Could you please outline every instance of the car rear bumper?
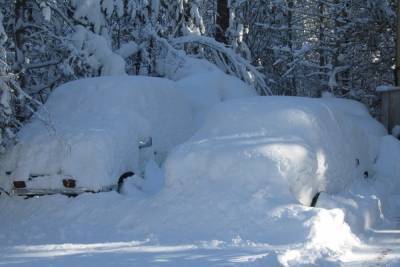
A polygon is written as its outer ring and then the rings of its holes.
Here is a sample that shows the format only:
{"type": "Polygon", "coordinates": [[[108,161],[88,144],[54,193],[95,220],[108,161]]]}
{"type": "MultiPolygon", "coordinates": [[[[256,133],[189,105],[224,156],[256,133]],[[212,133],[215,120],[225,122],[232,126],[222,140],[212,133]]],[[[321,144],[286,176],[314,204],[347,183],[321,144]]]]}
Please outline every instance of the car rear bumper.
{"type": "Polygon", "coordinates": [[[78,195],[84,193],[90,193],[107,192],[115,190],[117,190],[117,186],[113,185],[111,186],[104,187],[99,190],[95,190],[86,188],[66,188],[54,189],[32,188],[13,188],[11,191],[11,195],[18,196],[36,196],[51,195],[55,194],[74,195],[78,195]]]}

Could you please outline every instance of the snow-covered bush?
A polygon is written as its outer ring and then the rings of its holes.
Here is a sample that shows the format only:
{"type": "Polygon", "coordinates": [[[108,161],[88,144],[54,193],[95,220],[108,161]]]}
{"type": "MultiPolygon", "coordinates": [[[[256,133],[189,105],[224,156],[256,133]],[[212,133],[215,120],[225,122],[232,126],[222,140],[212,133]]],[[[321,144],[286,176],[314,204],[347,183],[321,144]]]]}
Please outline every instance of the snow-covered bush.
{"type": "Polygon", "coordinates": [[[84,58],[82,60],[87,63],[90,67],[93,72],[94,70],[93,76],[99,75],[102,76],[119,75],[126,74],[125,69],[125,62],[123,58],[116,53],[114,53],[104,37],[86,30],[83,26],[77,26],[74,32],[70,37],[74,45],[78,51],[80,51],[84,58]]]}

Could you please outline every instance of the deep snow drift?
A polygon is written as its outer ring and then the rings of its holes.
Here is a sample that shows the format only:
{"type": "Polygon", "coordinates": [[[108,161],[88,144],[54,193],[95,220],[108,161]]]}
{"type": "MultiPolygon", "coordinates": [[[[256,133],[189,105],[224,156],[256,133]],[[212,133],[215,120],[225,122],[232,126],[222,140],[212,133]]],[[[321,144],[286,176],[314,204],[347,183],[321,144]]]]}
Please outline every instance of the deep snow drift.
{"type": "MultiPolygon", "coordinates": [[[[398,187],[399,168],[397,162],[400,151],[399,141],[385,134],[382,126],[373,120],[363,106],[355,102],[329,98],[317,99],[274,97],[253,97],[227,101],[214,107],[225,98],[220,95],[231,94],[235,97],[252,95],[245,88],[236,90],[222,89],[218,82],[205,81],[210,91],[198,93],[194,88],[201,88],[197,83],[187,90],[186,100],[195,119],[193,128],[201,126],[193,137],[173,150],[162,169],[155,164],[148,165],[146,180],[139,190],[134,181],[127,180],[125,193],[84,194],[76,198],[67,198],[59,195],[28,199],[0,196],[0,263],[31,266],[55,265],[64,266],[76,265],[93,266],[127,265],[148,266],[216,266],[221,265],[242,266],[336,266],[352,262],[352,251],[363,246],[371,228],[389,221],[400,205],[391,195],[398,187]],[[319,196],[316,208],[309,207],[310,196],[319,191],[326,191],[319,196]],[[310,192],[302,190],[309,186],[313,187],[310,192]]],[[[180,91],[191,83],[180,80],[180,91]]],[[[200,73],[193,81],[200,81],[202,77],[200,73]]]]}

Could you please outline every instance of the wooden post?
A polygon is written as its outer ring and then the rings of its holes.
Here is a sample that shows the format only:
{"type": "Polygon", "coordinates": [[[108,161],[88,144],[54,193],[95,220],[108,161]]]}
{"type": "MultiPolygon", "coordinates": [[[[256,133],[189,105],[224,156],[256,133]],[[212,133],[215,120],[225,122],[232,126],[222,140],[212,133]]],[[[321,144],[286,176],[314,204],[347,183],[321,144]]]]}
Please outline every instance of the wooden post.
{"type": "Polygon", "coordinates": [[[382,116],[381,121],[388,130],[390,133],[394,126],[399,125],[400,125],[400,87],[391,87],[380,91],[382,95],[382,116]]]}
{"type": "Polygon", "coordinates": [[[382,121],[387,128],[390,133],[395,125],[400,125],[400,0],[397,0],[396,38],[396,53],[395,58],[396,56],[395,69],[395,86],[386,89],[381,91],[382,95],[382,121]]]}

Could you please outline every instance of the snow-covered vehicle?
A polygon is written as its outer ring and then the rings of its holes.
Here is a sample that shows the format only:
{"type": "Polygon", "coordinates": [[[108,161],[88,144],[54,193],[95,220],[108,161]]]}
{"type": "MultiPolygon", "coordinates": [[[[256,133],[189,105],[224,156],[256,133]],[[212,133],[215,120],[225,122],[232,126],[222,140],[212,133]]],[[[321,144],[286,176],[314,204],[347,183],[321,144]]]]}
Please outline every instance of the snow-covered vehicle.
{"type": "Polygon", "coordinates": [[[62,85],[53,92],[44,106],[34,115],[32,120],[22,128],[17,137],[17,142],[4,157],[0,159],[0,187],[17,195],[38,195],[59,193],[68,194],[78,194],[84,192],[96,192],[117,190],[125,177],[143,174],[146,162],[150,159],[162,160],[170,148],[187,139],[191,123],[191,109],[185,98],[176,87],[176,83],[162,78],[118,76],[119,77],[104,77],[80,80],[62,85]]]}
{"type": "Polygon", "coordinates": [[[317,99],[294,97],[251,97],[223,102],[211,111],[202,127],[190,140],[176,148],[169,156],[165,164],[167,187],[175,187],[190,186],[195,184],[197,188],[213,188],[222,192],[227,198],[229,194],[252,196],[255,204],[266,198],[277,205],[284,203],[294,203],[299,202],[305,205],[313,205],[320,192],[336,193],[345,188],[351,181],[371,175],[372,165],[378,153],[380,137],[386,134],[384,128],[370,116],[367,109],[359,102],[328,97],[317,99]]]}

